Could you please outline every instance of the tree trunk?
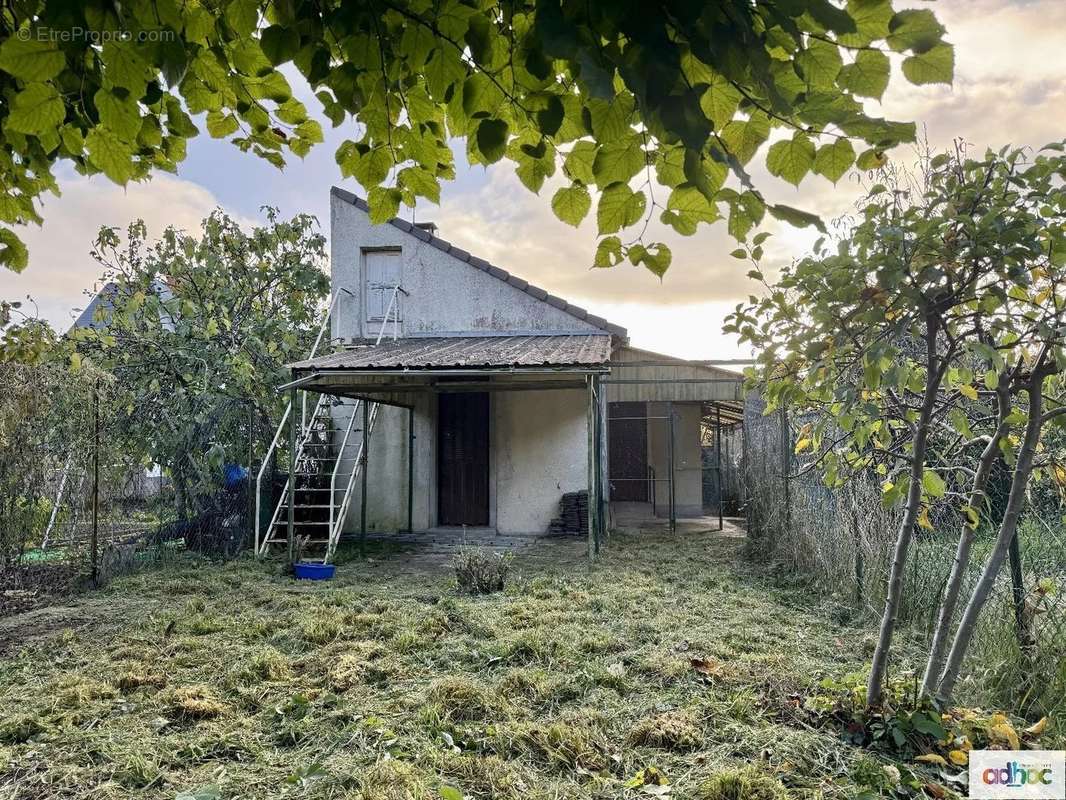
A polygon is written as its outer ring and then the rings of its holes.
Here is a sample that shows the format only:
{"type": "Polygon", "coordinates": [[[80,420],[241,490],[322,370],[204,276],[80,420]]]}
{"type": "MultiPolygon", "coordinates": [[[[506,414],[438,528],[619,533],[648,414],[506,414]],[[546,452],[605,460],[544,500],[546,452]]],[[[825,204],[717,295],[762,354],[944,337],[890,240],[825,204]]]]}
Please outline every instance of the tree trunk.
{"type": "Polygon", "coordinates": [[[1028,419],[1024,439],[1018,454],[1005,513],[993,549],[963,613],[936,692],[937,699],[945,703],[950,699],[979,617],[991,593],[996,579],[1007,557],[1011,542],[1016,534],[1036,450],[1040,439],[1042,424],[1042,392],[1044,380],[1044,373],[1036,372],[1031,379],[1027,391],[1029,399],[1028,419]]]}
{"type": "MultiPolygon", "coordinates": [[[[964,576],[969,564],[976,527],[964,518],[953,565],[941,602],[923,678],[921,690],[924,695],[932,695],[943,669],[949,632],[956,612],[964,576]]],[[[967,505],[977,513],[985,501],[985,493],[988,477],[995,462],[1000,456],[999,444],[1006,432],[1005,419],[1010,410],[1002,386],[997,396],[997,428],[982,452],[972,483],[967,505]]]]}
{"type": "Polygon", "coordinates": [[[171,469],[174,488],[175,500],[175,509],[178,520],[182,521],[188,519],[188,493],[186,477],[184,470],[184,455],[179,455],[174,461],[171,469]]]}
{"type": "Polygon", "coordinates": [[[936,350],[938,326],[935,319],[927,317],[926,344],[926,382],[922,404],[913,437],[909,486],[904,512],[898,530],[888,584],[888,590],[876,648],[873,657],[866,695],[866,706],[879,705],[888,664],[888,658],[902,598],[904,570],[919,511],[929,429],[941,378],[936,350]]]}

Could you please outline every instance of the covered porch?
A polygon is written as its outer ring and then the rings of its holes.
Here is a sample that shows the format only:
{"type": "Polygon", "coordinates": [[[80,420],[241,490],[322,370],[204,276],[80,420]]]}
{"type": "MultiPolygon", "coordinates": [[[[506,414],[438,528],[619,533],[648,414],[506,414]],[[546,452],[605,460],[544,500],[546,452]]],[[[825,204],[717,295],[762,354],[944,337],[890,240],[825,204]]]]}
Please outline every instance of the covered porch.
{"type": "MultiPolygon", "coordinates": [[[[430,534],[435,541],[542,536],[552,524],[564,494],[588,491],[587,547],[594,553],[605,533],[606,401],[601,382],[609,370],[612,336],[596,334],[512,336],[412,337],[344,351],[291,365],[293,379],[286,387],[300,408],[299,393],[323,397],[329,410],[332,451],[337,461],[329,498],[337,538],[375,539],[387,534],[430,534]]],[[[299,463],[298,445],[291,442],[290,463],[299,463]]]]}

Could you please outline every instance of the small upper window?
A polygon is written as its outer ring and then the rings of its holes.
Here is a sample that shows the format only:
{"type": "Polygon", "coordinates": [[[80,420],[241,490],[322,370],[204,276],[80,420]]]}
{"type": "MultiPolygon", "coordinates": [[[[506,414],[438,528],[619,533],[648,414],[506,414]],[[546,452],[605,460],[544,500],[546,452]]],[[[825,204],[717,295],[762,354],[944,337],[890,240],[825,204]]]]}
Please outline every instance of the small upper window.
{"type": "Polygon", "coordinates": [[[366,299],[366,321],[383,321],[387,317],[393,321],[401,322],[400,307],[401,294],[395,290],[401,285],[402,271],[401,251],[397,250],[369,251],[365,253],[366,299]],[[393,307],[389,310],[390,302],[393,307]]]}

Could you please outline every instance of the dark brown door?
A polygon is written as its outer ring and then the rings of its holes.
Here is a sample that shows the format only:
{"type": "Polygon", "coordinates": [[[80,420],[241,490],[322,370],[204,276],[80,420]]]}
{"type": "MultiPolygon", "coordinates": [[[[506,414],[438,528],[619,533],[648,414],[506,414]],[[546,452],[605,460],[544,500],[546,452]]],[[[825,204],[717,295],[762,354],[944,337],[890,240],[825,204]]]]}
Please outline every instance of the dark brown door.
{"type": "Polygon", "coordinates": [[[647,433],[646,404],[642,402],[617,402],[609,404],[609,477],[611,488],[610,499],[616,501],[649,502],[647,452],[648,448],[647,433]]]}
{"type": "Polygon", "coordinates": [[[488,394],[481,392],[456,392],[439,394],[438,439],[438,524],[484,526],[489,523],[488,504],[488,394]]]}

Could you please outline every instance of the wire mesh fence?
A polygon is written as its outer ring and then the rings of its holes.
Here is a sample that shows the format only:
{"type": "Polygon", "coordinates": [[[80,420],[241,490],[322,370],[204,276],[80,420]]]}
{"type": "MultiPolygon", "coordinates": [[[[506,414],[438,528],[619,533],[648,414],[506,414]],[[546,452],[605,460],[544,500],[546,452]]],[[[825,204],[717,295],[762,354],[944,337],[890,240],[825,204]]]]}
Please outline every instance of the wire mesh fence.
{"type": "MultiPolygon", "coordinates": [[[[739,481],[747,524],[749,555],[792,576],[799,576],[825,594],[835,596],[868,620],[877,620],[882,612],[900,511],[882,505],[880,482],[875,475],[856,478],[841,489],[827,489],[818,471],[793,454],[799,431],[809,419],[791,416],[785,409],[767,415],[762,400],[752,395],[745,405],[744,425],[729,434],[740,443],[742,457],[726,461],[735,474],[722,479],[739,481]]],[[[964,678],[956,693],[960,700],[1009,708],[1030,716],[1066,713],[1066,593],[1066,536],[1057,513],[1039,503],[1030,503],[1012,564],[1001,571],[968,654],[964,678]]],[[[935,625],[941,596],[953,563],[961,523],[956,509],[944,503],[930,511],[933,530],[917,529],[907,564],[900,620],[918,641],[929,642],[935,625]]],[[[980,576],[995,530],[979,531],[962,589],[966,599],[980,576]]],[[[1002,469],[1001,480],[1009,481],[1009,473],[1002,469]]]]}
{"type": "Polygon", "coordinates": [[[131,433],[123,394],[110,377],[90,369],[72,370],[61,364],[28,365],[0,364],[5,391],[0,396],[0,615],[34,608],[56,595],[104,584],[117,575],[162,562],[189,550],[214,558],[234,557],[250,541],[252,513],[249,459],[263,448],[259,441],[263,428],[240,402],[219,414],[210,434],[187,459],[184,494],[179,503],[173,476],[175,467],[153,464],[140,435],[131,433]]]}

